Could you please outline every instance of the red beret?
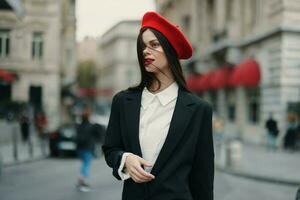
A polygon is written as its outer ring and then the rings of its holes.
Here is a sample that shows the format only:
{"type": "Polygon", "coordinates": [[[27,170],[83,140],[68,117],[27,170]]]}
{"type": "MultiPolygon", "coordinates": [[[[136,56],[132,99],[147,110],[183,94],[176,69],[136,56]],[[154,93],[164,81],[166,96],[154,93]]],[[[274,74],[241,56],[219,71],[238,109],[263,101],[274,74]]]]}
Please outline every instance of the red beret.
{"type": "Polygon", "coordinates": [[[162,33],[168,40],[174,48],[176,50],[178,58],[181,59],[187,59],[191,57],[193,52],[193,49],[191,44],[177,26],[169,22],[167,19],[155,12],[148,12],[144,14],[142,21],[141,30],[148,27],[156,30],[162,33]]]}

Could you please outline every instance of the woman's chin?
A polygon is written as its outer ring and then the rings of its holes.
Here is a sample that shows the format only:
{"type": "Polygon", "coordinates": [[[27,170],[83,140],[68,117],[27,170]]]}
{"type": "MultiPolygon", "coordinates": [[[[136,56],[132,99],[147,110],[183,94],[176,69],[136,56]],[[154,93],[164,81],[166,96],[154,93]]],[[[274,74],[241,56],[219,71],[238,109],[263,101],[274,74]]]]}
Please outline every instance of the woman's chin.
{"type": "Polygon", "coordinates": [[[156,73],[154,72],[158,71],[153,67],[149,65],[147,66],[145,66],[145,70],[148,72],[156,73]]]}

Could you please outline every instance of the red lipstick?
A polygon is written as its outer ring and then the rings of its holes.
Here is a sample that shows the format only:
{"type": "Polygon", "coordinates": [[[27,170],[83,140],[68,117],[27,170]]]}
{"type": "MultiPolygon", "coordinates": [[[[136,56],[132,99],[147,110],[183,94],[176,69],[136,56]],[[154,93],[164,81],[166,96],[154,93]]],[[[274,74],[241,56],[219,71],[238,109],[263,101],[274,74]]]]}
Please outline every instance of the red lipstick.
{"type": "Polygon", "coordinates": [[[144,63],[145,65],[149,65],[152,64],[153,60],[154,62],[154,59],[146,58],[148,59],[144,59],[144,63]]]}

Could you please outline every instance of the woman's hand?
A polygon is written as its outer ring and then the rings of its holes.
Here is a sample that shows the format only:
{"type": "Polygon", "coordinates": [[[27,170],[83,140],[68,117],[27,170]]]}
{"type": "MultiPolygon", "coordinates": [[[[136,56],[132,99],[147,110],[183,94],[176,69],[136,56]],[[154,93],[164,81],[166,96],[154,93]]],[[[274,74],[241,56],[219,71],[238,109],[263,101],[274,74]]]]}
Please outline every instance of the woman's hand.
{"type": "Polygon", "coordinates": [[[149,182],[155,178],[152,174],[148,173],[144,170],[142,166],[147,167],[151,167],[152,165],[148,162],[142,158],[136,155],[132,154],[128,155],[125,161],[125,166],[127,171],[132,179],[137,183],[149,182]]]}

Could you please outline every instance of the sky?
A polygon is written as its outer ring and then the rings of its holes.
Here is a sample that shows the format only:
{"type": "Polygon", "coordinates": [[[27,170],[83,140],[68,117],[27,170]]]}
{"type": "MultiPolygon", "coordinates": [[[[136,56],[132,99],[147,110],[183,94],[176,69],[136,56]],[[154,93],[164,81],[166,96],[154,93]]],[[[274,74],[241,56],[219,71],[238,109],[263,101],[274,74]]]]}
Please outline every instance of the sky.
{"type": "Polygon", "coordinates": [[[77,26],[77,35],[76,37],[77,41],[81,41],[85,36],[89,36],[98,37],[105,33],[107,30],[120,21],[124,20],[135,19],[140,20],[145,12],[151,10],[155,10],[154,0],[77,0],[76,10],[77,26]]]}

